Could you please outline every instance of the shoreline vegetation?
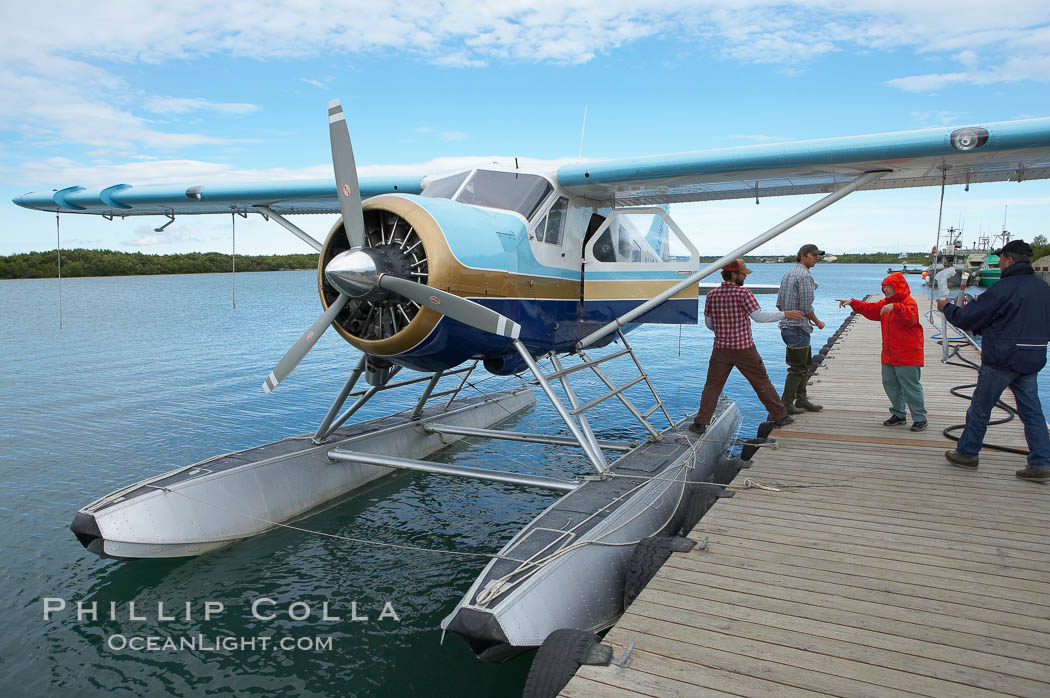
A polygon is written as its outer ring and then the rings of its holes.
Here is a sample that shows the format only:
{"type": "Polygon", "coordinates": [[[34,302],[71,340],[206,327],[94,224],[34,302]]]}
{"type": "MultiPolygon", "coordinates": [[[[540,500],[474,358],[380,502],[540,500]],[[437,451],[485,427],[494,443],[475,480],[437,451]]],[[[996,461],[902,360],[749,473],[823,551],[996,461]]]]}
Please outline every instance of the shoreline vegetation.
{"type": "MultiPolygon", "coordinates": [[[[62,277],[87,277],[230,272],[232,267],[231,254],[217,252],[170,254],[163,255],[76,248],[61,251],[62,277]]],[[[43,252],[31,252],[0,257],[0,279],[56,278],[58,274],[58,256],[55,250],[43,252]]],[[[299,270],[317,269],[317,253],[276,255],[236,255],[236,272],[299,270]]],[[[877,263],[899,268],[901,261],[899,252],[838,254],[833,264],[866,263],[877,263]]],[[[793,256],[781,257],[756,255],[743,258],[751,265],[766,261],[793,262],[793,256]]],[[[907,262],[911,266],[926,266],[929,262],[929,253],[909,252],[907,262]]],[[[717,256],[700,256],[701,264],[716,261],[717,256]]]]}

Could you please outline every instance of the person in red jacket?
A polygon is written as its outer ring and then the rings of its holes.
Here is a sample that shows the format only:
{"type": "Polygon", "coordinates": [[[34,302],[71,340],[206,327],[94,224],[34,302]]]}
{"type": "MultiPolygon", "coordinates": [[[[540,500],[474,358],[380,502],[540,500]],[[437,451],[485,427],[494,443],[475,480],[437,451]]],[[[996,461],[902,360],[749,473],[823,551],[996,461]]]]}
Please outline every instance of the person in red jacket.
{"type": "Polygon", "coordinates": [[[924,431],[928,425],[923,392],[920,380],[924,357],[923,345],[924,337],[916,301],[911,296],[908,284],[904,276],[900,272],[890,274],[881,282],[885,299],[871,303],[855,300],[839,300],[840,308],[848,304],[853,311],[871,320],[880,322],[883,341],[881,357],[883,387],[891,402],[891,417],[882,423],[888,427],[906,423],[906,405],[911,412],[913,420],[911,431],[924,431]]]}

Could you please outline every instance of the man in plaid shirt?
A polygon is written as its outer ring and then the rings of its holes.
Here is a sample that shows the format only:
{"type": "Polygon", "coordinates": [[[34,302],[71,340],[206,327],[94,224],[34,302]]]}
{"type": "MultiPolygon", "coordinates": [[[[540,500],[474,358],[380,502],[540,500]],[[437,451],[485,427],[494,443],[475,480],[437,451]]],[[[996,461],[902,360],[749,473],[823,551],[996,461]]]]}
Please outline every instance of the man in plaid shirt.
{"type": "Polygon", "coordinates": [[[777,427],[793,422],[769,379],[752,337],[750,322],[774,322],[785,318],[802,319],[802,311],[772,312],[762,311],[752,292],[743,287],[750,270],[740,258],[723,267],[723,283],[706,295],[704,313],[706,326],[714,332],[715,338],[699,409],[689,430],[701,435],[705,432],[716,407],[718,398],[733,368],[737,368],[751,384],[777,427]]]}

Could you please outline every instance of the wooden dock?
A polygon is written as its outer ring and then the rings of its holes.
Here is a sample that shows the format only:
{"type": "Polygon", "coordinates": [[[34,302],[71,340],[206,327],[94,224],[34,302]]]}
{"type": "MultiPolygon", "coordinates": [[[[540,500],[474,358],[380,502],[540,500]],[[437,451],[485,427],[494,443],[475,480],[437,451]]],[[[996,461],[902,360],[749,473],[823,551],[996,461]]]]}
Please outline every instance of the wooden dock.
{"type": "MultiPolygon", "coordinates": [[[[563,690],[563,696],[833,695],[844,696],[968,696],[987,695],[1050,696],[1050,486],[1015,479],[1014,471],[1025,466],[1024,456],[985,449],[977,472],[947,465],[942,452],[954,446],[940,430],[963,421],[968,402],[948,393],[951,386],[976,382],[976,371],[941,363],[941,350],[928,323],[923,381],[930,428],[920,433],[881,424],[889,415],[880,377],[880,325],[859,317],[841,337],[810,383],[810,398],[824,405],[823,412],[801,415],[793,425],[773,433],[781,448],[760,450],[751,468],[740,471],[733,483],[736,496],[719,500],[690,534],[696,541],[708,540],[707,550],[673,554],[604,640],[619,656],[634,642],[628,666],[583,666],[563,690]],[[749,481],[780,490],[747,487],[749,481]]],[[[1019,420],[990,428],[985,442],[1024,448],[1019,420]]],[[[976,349],[961,352],[979,363],[976,349]]]]}

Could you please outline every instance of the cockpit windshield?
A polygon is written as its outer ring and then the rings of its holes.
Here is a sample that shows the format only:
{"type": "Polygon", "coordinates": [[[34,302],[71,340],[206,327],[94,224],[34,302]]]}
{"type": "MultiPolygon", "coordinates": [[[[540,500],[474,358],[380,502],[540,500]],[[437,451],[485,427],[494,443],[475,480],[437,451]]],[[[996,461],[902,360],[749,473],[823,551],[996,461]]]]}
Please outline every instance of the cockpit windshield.
{"type": "Polygon", "coordinates": [[[451,198],[456,192],[461,184],[470,172],[463,172],[428,182],[420,195],[435,198],[451,198]]]}
{"type": "Polygon", "coordinates": [[[455,200],[464,203],[518,212],[527,219],[531,218],[539,207],[551,192],[553,188],[545,178],[535,175],[519,173],[484,170],[477,170],[463,187],[455,200]]]}

